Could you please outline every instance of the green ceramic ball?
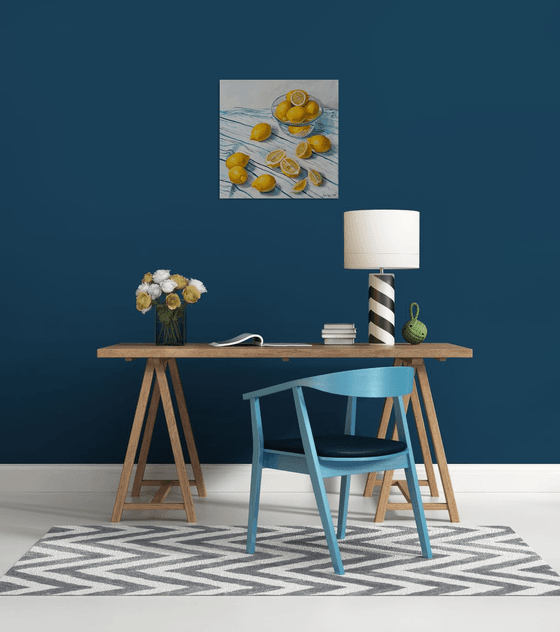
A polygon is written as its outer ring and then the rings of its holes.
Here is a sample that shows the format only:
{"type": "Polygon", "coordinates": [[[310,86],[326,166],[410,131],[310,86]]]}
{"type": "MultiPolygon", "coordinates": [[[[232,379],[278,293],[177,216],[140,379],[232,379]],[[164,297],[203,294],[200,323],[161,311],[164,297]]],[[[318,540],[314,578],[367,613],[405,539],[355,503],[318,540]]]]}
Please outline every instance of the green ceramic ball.
{"type": "Polygon", "coordinates": [[[411,344],[419,344],[423,342],[427,335],[427,328],[425,324],[418,320],[419,311],[419,307],[417,303],[411,303],[410,308],[410,313],[411,319],[404,326],[402,330],[402,335],[405,340],[411,344]],[[413,307],[417,308],[416,314],[413,313],[413,307]]]}

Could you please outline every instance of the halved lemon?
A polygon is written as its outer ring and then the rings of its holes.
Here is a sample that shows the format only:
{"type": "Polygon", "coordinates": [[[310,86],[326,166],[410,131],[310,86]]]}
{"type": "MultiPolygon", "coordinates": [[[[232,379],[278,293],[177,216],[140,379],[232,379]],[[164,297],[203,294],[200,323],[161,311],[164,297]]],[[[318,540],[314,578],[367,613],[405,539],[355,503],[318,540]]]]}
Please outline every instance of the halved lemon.
{"type": "Polygon", "coordinates": [[[308,99],[308,94],[302,90],[298,89],[290,92],[290,99],[291,103],[295,106],[303,106],[307,103],[308,99]]]}
{"type": "Polygon", "coordinates": [[[301,137],[305,137],[311,130],[311,126],[289,126],[288,129],[289,133],[294,136],[301,137]]]}
{"type": "Polygon", "coordinates": [[[299,175],[301,168],[298,163],[294,160],[290,158],[285,158],[280,162],[280,167],[283,174],[289,177],[295,177],[299,175]]]}
{"type": "Polygon", "coordinates": [[[319,186],[323,183],[323,179],[320,173],[315,170],[312,169],[308,171],[308,173],[309,179],[313,185],[318,186],[319,186]]]}
{"type": "Polygon", "coordinates": [[[307,185],[307,179],[303,179],[303,180],[299,182],[292,188],[292,192],[298,193],[304,191],[307,185]]]}
{"type": "Polygon", "coordinates": [[[264,193],[272,191],[276,185],[276,180],[273,176],[268,174],[265,174],[260,176],[255,180],[251,186],[256,189],[260,192],[264,193]]]}
{"type": "Polygon", "coordinates": [[[266,162],[267,166],[274,168],[280,166],[281,161],[286,157],[286,153],[284,149],[280,149],[270,152],[266,157],[266,162]]]}
{"type": "Polygon", "coordinates": [[[312,154],[312,149],[310,145],[305,140],[297,145],[295,152],[296,158],[301,159],[305,159],[309,158],[312,154]]]}

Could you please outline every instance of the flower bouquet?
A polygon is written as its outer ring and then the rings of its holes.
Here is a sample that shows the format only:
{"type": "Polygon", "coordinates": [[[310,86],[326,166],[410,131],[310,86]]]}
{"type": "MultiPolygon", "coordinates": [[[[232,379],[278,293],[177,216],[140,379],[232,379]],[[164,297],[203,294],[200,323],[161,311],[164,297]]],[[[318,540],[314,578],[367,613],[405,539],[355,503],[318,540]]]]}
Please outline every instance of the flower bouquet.
{"type": "Polygon", "coordinates": [[[196,303],[207,290],[202,282],[196,279],[190,279],[178,274],[171,275],[169,270],[160,269],[153,273],[146,273],[136,291],[136,309],[144,314],[155,307],[156,334],[155,339],[156,345],[184,345],[186,341],[185,332],[186,310],[186,303],[196,303]],[[180,301],[182,296],[184,302],[180,301]]]}

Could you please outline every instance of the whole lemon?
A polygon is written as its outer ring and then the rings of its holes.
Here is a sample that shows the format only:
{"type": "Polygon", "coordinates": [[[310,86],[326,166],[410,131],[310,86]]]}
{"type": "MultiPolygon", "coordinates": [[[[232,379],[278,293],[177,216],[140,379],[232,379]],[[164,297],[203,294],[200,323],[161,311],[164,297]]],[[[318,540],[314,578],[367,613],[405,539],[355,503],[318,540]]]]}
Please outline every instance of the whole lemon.
{"type": "Polygon", "coordinates": [[[307,120],[312,120],[318,116],[319,112],[319,107],[316,101],[308,101],[305,105],[304,107],[306,111],[307,115],[307,120]]]}
{"type": "Polygon", "coordinates": [[[303,127],[295,126],[289,126],[288,129],[289,133],[292,135],[300,137],[304,137],[310,132],[311,128],[310,126],[301,126],[303,127]]]}
{"type": "Polygon", "coordinates": [[[228,176],[231,182],[235,184],[243,184],[247,181],[248,175],[246,170],[241,166],[235,166],[228,171],[228,176]]]}
{"type": "Polygon", "coordinates": [[[260,192],[264,193],[272,191],[276,185],[276,181],[274,177],[268,174],[265,174],[260,176],[253,182],[252,187],[257,189],[260,192]]]}
{"type": "Polygon", "coordinates": [[[271,134],[271,126],[266,123],[259,123],[253,127],[250,137],[251,140],[262,141],[266,140],[271,134]]]}
{"type": "Polygon", "coordinates": [[[287,111],[287,117],[289,122],[296,123],[300,123],[306,120],[307,116],[307,113],[304,107],[298,106],[294,106],[287,111]]]}
{"type": "Polygon", "coordinates": [[[291,109],[292,105],[289,101],[285,100],[278,105],[276,109],[276,115],[280,120],[285,121],[287,120],[286,114],[289,109],[291,109]]]}
{"type": "Polygon", "coordinates": [[[237,152],[230,155],[226,161],[226,166],[229,170],[236,166],[245,167],[249,160],[249,156],[240,152],[237,152]]]}
{"type": "Polygon", "coordinates": [[[328,151],[331,147],[331,142],[326,136],[322,135],[315,135],[308,138],[307,141],[311,146],[313,150],[317,153],[323,153],[328,151]]]}

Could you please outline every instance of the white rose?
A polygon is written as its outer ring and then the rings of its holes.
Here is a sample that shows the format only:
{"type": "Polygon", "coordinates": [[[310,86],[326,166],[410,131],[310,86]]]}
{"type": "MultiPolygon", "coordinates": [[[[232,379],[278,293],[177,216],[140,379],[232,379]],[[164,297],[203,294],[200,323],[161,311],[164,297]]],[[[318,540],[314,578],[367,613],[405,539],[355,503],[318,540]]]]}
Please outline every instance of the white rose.
{"type": "Polygon", "coordinates": [[[151,304],[148,308],[141,310],[141,313],[144,314],[148,312],[152,309],[152,308],[151,304]]]}
{"type": "Polygon", "coordinates": [[[161,283],[161,288],[165,293],[169,293],[173,291],[178,285],[177,282],[171,279],[168,279],[161,283]]]}
{"type": "Polygon", "coordinates": [[[198,290],[200,294],[207,292],[207,290],[202,282],[196,279],[190,279],[188,284],[194,287],[198,290]]]}
{"type": "Polygon", "coordinates": [[[162,283],[170,277],[170,270],[167,270],[161,269],[156,271],[153,275],[153,282],[160,284],[162,283]]]}
{"type": "Polygon", "coordinates": [[[153,283],[149,285],[147,290],[145,290],[153,300],[157,299],[162,293],[162,290],[160,286],[156,283],[153,283]]]}
{"type": "Polygon", "coordinates": [[[139,285],[136,291],[136,295],[137,297],[140,292],[144,292],[149,293],[149,290],[150,284],[145,283],[141,283],[143,284],[139,285]]]}

